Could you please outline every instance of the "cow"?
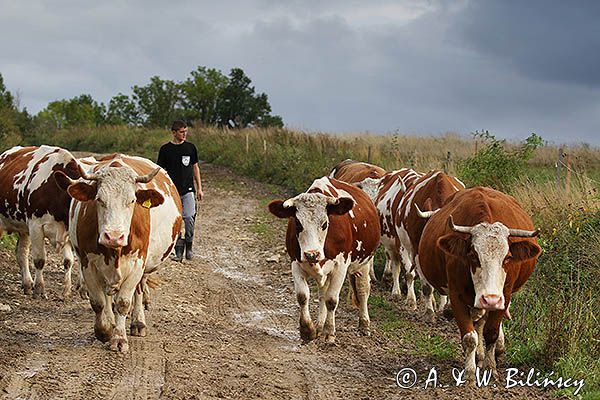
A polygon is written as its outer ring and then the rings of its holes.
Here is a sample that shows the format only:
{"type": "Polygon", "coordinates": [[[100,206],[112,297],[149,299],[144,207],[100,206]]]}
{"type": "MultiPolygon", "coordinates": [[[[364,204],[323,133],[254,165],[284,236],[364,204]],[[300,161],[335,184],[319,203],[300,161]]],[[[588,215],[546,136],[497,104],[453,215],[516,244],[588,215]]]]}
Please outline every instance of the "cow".
{"type": "Polygon", "coordinates": [[[74,261],[71,244],[68,235],[68,217],[71,198],[57,186],[52,176],[54,171],[62,171],[71,178],[76,179],[80,177],[78,163],[71,153],[61,148],[46,145],[39,147],[13,147],[0,155],[0,231],[17,234],[19,238],[16,248],[16,260],[21,272],[22,286],[25,294],[31,294],[35,297],[46,298],[43,270],[46,258],[45,245],[45,237],[63,255],[64,277],[63,297],[68,298],[71,293],[71,272],[74,261]],[[35,281],[32,280],[29,265],[29,256],[30,250],[35,268],[35,281]]]}
{"type": "Polygon", "coordinates": [[[382,168],[372,164],[357,161],[349,159],[346,159],[338,164],[333,168],[328,176],[335,179],[348,183],[354,183],[362,181],[367,178],[380,178],[387,172],[382,168]]]}
{"type": "MultiPolygon", "coordinates": [[[[387,172],[379,166],[368,163],[357,161],[350,159],[346,159],[335,166],[330,172],[329,177],[348,183],[355,184],[366,179],[379,179],[387,172]]],[[[370,266],[369,273],[372,281],[376,281],[376,275],[374,269],[373,262],[370,266]]]]}
{"type": "MultiPolygon", "coordinates": [[[[420,210],[432,212],[441,207],[452,194],[465,188],[464,184],[456,178],[438,170],[432,170],[416,180],[405,193],[400,202],[397,211],[399,215],[395,221],[397,234],[400,242],[401,255],[400,256],[404,266],[407,285],[407,304],[409,308],[414,310],[417,308],[414,287],[415,271],[420,274],[418,253],[421,236],[427,220],[422,218],[423,214],[420,210]]],[[[424,281],[421,286],[426,308],[426,316],[433,321],[435,314],[433,304],[434,300],[432,288],[424,281]]],[[[441,295],[439,309],[443,309],[446,303],[446,297],[441,295]]]]}
{"type": "Polygon", "coordinates": [[[59,171],[54,174],[60,186],[73,198],[69,216],[69,232],[74,247],[80,261],[92,308],[96,314],[94,329],[96,337],[103,342],[108,342],[113,351],[128,352],[128,343],[125,327],[126,318],[131,308],[130,334],[136,336],[146,336],[146,325],[143,304],[143,278],[156,270],[161,262],[168,258],[181,228],[182,218],[181,200],[174,185],[164,170],[145,158],[122,155],[113,155],[102,159],[92,168],[91,172],[81,171],[83,180],[73,181],[59,171]]]}
{"type": "Polygon", "coordinates": [[[311,341],[323,333],[326,343],[335,343],[335,313],[339,300],[339,292],[348,273],[354,304],[359,308],[359,331],[367,336],[370,332],[370,322],[367,303],[370,292],[369,266],[380,239],[380,229],[379,220],[374,205],[364,192],[355,186],[327,177],[322,177],[314,181],[307,191],[285,201],[279,200],[272,201],[268,207],[270,212],[280,218],[287,218],[286,249],[292,261],[292,272],[297,300],[300,306],[300,336],[305,341],[311,341]],[[316,280],[319,291],[319,309],[316,329],[310,316],[309,307],[310,290],[306,280],[311,277],[316,280]]]}
{"type": "Polygon", "coordinates": [[[491,188],[477,187],[456,192],[441,209],[430,217],[423,232],[419,247],[420,268],[426,281],[441,293],[449,295],[451,305],[460,333],[466,356],[465,365],[467,376],[474,377],[477,355],[480,363],[496,376],[496,345],[503,346],[501,323],[504,316],[509,316],[508,307],[513,293],[523,286],[531,274],[541,249],[536,240],[537,233],[531,219],[514,198],[491,188]]]}
{"type": "Polygon", "coordinates": [[[424,175],[412,169],[404,168],[399,170],[389,172],[378,178],[366,178],[362,181],[355,184],[360,188],[367,193],[375,205],[377,209],[380,219],[381,231],[381,241],[385,250],[386,259],[384,275],[392,275],[393,284],[392,295],[395,297],[400,297],[399,279],[401,262],[400,257],[401,254],[400,243],[396,230],[396,221],[399,214],[397,210],[401,200],[407,189],[411,187],[417,179],[424,175]]]}

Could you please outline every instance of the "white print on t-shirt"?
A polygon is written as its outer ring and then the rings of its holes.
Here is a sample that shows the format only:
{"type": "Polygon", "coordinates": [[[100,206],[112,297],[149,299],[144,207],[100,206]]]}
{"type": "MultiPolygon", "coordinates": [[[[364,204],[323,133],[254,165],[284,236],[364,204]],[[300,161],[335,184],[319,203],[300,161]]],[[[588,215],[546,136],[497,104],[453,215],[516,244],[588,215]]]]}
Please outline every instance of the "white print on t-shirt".
{"type": "Polygon", "coordinates": [[[191,158],[190,156],[182,156],[182,163],[184,166],[188,166],[190,162],[191,158]]]}

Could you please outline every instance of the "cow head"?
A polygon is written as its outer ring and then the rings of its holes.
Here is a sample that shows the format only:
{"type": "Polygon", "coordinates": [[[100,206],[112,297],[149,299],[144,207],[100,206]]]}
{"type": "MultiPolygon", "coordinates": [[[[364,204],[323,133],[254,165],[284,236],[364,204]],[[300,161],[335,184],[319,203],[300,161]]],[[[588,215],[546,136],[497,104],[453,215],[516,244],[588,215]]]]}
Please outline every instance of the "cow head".
{"type": "Polygon", "coordinates": [[[381,178],[374,178],[368,177],[361,181],[354,184],[359,188],[362,189],[369,197],[373,203],[375,203],[379,194],[380,187],[382,180],[381,178]]]}
{"type": "Polygon", "coordinates": [[[342,215],[349,212],[354,205],[354,200],[348,197],[334,198],[318,193],[303,193],[295,197],[284,201],[278,200],[274,201],[269,204],[269,211],[276,216],[280,218],[295,218],[296,235],[300,248],[301,262],[308,262],[312,264],[322,261],[325,257],[324,246],[329,226],[329,220],[328,216],[332,214],[338,215],[342,215]]]}
{"type": "Polygon", "coordinates": [[[60,171],[56,171],[54,175],[57,182],[73,198],[81,202],[96,201],[98,228],[99,234],[98,243],[103,246],[111,248],[120,248],[126,246],[129,242],[129,233],[135,205],[137,203],[147,208],[156,207],[164,202],[164,197],[154,189],[141,189],[137,187],[137,183],[146,183],[151,181],[161,168],[157,168],[147,175],[139,176],[129,166],[111,166],[92,174],[87,174],[82,169],[82,178],[92,182],[73,181],[60,171]]]}
{"type": "Polygon", "coordinates": [[[438,247],[446,253],[460,258],[466,261],[469,266],[475,292],[474,308],[493,310],[505,309],[506,305],[503,290],[507,274],[507,270],[511,263],[529,260],[538,256],[541,250],[538,245],[529,241],[521,241],[513,242],[509,241],[509,237],[537,237],[538,231],[530,231],[518,229],[510,229],[500,222],[490,223],[483,222],[473,226],[461,226],[455,225],[451,215],[448,219],[448,224],[453,232],[439,238],[437,243],[438,247]]]}

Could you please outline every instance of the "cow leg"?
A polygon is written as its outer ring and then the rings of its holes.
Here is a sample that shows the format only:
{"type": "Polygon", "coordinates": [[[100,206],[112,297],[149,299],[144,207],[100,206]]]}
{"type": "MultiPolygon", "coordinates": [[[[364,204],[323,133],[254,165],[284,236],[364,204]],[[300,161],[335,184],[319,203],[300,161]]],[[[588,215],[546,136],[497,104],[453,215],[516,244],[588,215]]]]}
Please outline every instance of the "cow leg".
{"type": "MultiPolygon", "coordinates": [[[[110,349],[114,351],[119,351],[123,353],[128,352],[129,348],[126,332],[126,319],[131,309],[134,293],[141,281],[143,274],[143,262],[139,259],[132,268],[130,273],[122,283],[114,299],[116,315],[116,322],[114,331],[110,341],[110,349]]],[[[138,300],[141,304],[141,293],[140,291],[138,300]]],[[[141,309],[141,305],[138,307],[141,309]]]]}
{"type": "Polygon", "coordinates": [[[74,263],[74,258],[72,250],[70,241],[66,242],[63,248],[63,254],[64,276],[64,285],[62,294],[65,299],[71,296],[72,278],[71,279],[72,271],[72,267],[74,263]]]}
{"type": "Polygon", "coordinates": [[[369,274],[371,281],[375,282],[376,281],[377,281],[376,275],[374,269],[374,259],[371,259],[370,263],[369,261],[369,274]]]}
{"type": "Polygon", "coordinates": [[[31,251],[34,264],[36,270],[33,291],[33,298],[42,298],[47,299],[47,295],[45,293],[45,287],[43,271],[46,259],[44,237],[43,229],[30,229],[31,247],[31,251]]]}
{"type": "MultiPolygon", "coordinates": [[[[328,276],[323,287],[318,287],[319,303],[317,325],[317,336],[320,336],[323,330],[327,315],[327,310],[325,302],[325,296],[330,284],[331,280],[330,276],[328,276]]],[[[351,301],[351,291],[349,291],[348,294],[349,301],[351,301]]],[[[350,275],[347,279],[351,279],[350,275]]]]}
{"type": "Polygon", "coordinates": [[[390,276],[392,273],[391,255],[389,254],[387,250],[386,251],[386,260],[382,278],[383,281],[384,277],[390,276]]]}
{"type": "Polygon", "coordinates": [[[112,308],[112,297],[105,294],[103,280],[99,275],[99,273],[94,265],[82,266],[82,269],[85,281],[87,285],[90,303],[96,315],[94,329],[96,338],[102,342],[106,342],[110,340],[113,334],[113,330],[115,325],[115,320],[112,308]]]}
{"type": "Polygon", "coordinates": [[[145,277],[144,277],[134,292],[133,297],[133,303],[131,319],[130,326],[130,336],[136,336],[145,337],[147,333],[146,330],[146,324],[144,306],[144,295],[145,277]]]}
{"type": "Polygon", "coordinates": [[[416,269],[419,276],[421,280],[421,286],[423,301],[426,307],[425,316],[427,320],[432,322],[435,321],[435,313],[434,308],[435,300],[433,294],[433,288],[426,279],[423,274],[421,270],[418,255],[415,259],[416,263],[416,269]]]}
{"type": "Polygon", "coordinates": [[[450,288],[450,294],[451,306],[461,334],[463,349],[465,353],[465,374],[467,379],[473,379],[474,382],[476,367],[476,351],[478,344],[478,336],[473,324],[468,306],[459,298],[459,295],[450,288]]]}
{"type": "Polygon", "coordinates": [[[405,276],[407,288],[407,307],[411,310],[417,310],[417,305],[414,284],[416,274],[415,274],[414,270],[405,271],[405,276]]]}
{"type": "Polygon", "coordinates": [[[398,260],[399,259],[395,257],[390,260],[392,276],[392,285],[393,283],[392,292],[392,297],[394,300],[398,300],[401,298],[400,281],[400,273],[403,266],[401,265],[402,263],[398,260]]]}
{"type": "Polygon", "coordinates": [[[501,362],[505,361],[504,357],[506,352],[505,343],[505,339],[502,322],[499,328],[499,333],[498,338],[496,342],[496,360],[497,362],[501,362]]]}
{"type": "Polygon", "coordinates": [[[299,322],[300,328],[299,327],[301,339],[306,342],[316,339],[316,330],[314,324],[311,319],[309,309],[310,290],[304,273],[301,269],[299,263],[296,261],[292,261],[292,273],[297,300],[300,307],[300,318],[299,322]]]}
{"type": "Polygon", "coordinates": [[[82,299],[88,299],[88,289],[85,280],[83,271],[83,267],[84,268],[80,260],[78,271],[78,281],[77,281],[75,289],[79,294],[82,299]]]}
{"type": "Polygon", "coordinates": [[[438,312],[443,312],[447,304],[448,299],[446,295],[444,295],[440,294],[440,298],[439,303],[437,308],[438,312]]]}
{"type": "MultiPolygon", "coordinates": [[[[339,300],[339,294],[347,273],[348,268],[348,264],[344,263],[337,263],[330,275],[330,281],[328,289],[325,296],[325,303],[327,310],[327,314],[323,330],[326,343],[333,344],[335,341],[335,313],[339,300]]],[[[362,272],[368,277],[368,264],[362,272]]]]}
{"type": "Polygon", "coordinates": [[[478,338],[478,344],[476,352],[476,359],[478,367],[483,367],[483,362],[485,354],[484,343],[483,331],[485,323],[487,318],[485,310],[479,309],[471,309],[471,318],[474,323],[478,338]]]}
{"type": "Polygon", "coordinates": [[[366,268],[365,264],[358,269],[363,273],[356,277],[356,296],[359,312],[359,330],[363,335],[370,336],[370,320],[368,310],[368,300],[370,293],[370,281],[369,276],[365,273],[366,268]]]}
{"type": "Polygon", "coordinates": [[[16,248],[16,257],[17,263],[21,270],[22,286],[25,294],[28,295],[32,294],[33,280],[30,273],[29,266],[30,238],[28,234],[20,232],[16,248]]]}
{"type": "Polygon", "coordinates": [[[483,336],[485,339],[486,346],[483,367],[490,370],[495,379],[498,380],[499,376],[496,363],[496,346],[501,326],[502,319],[504,315],[504,310],[498,310],[496,311],[492,311],[488,313],[488,317],[483,330],[483,336]]]}

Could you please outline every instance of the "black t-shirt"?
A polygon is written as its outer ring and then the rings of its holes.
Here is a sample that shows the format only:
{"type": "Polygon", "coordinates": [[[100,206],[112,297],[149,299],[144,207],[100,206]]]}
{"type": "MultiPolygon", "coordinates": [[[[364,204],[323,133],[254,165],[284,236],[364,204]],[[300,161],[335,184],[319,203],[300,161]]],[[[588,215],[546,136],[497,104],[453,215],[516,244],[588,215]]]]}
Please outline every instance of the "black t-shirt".
{"type": "Polygon", "coordinates": [[[170,142],[165,144],[160,148],[158,156],[157,164],[165,169],[177,188],[180,195],[186,194],[190,192],[195,192],[193,177],[193,165],[198,162],[197,150],[194,144],[186,142],[177,145],[170,142]]]}

